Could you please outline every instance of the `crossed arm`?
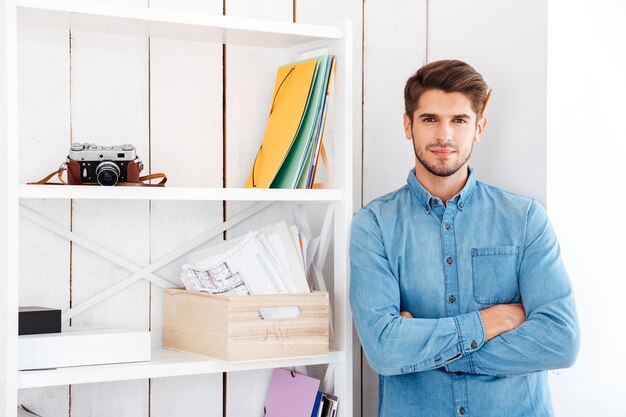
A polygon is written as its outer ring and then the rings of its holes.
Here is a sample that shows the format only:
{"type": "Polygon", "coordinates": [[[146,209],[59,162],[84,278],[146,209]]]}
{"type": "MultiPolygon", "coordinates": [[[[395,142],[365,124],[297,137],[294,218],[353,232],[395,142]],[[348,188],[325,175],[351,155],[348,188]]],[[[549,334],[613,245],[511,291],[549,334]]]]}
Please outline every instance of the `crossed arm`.
{"type": "Polygon", "coordinates": [[[560,259],[558,244],[543,209],[534,202],[529,212],[527,237],[518,279],[523,304],[500,304],[478,311],[437,319],[409,318],[399,311],[400,297],[399,282],[389,269],[382,240],[372,213],[364,211],[353,225],[353,235],[350,253],[352,271],[350,297],[355,323],[365,352],[372,367],[380,374],[389,375],[423,371],[443,367],[448,371],[498,376],[513,375],[571,366],[578,352],[579,342],[578,325],[570,283],[560,259]]]}
{"type": "MultiPolygon", "coordinates": [[[[526,315],[522,303],[514,303],[510,304],[498,304],[479,311],[480,316],[483,324],[485,334],[484,338],[488,341],[501,334],[512,330],[522,324],[526,319],[526,315]]],[[[406,318],[413,318],[412,314],[407,311],[402,311],[399,316],[406,318]]]]}

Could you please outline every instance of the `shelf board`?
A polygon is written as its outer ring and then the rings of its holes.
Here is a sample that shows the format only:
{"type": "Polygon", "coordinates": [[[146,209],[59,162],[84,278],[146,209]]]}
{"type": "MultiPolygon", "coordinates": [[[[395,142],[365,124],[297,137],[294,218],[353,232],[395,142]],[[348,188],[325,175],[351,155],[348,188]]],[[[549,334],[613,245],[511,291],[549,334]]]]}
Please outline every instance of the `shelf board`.
{"type": "Polygon", "coordinates": [[[343,190],[333,189],[314,189],[310,190],[296,189],[260,189],[226,188],[169,187],[118,187],[82,186],[26,185],[19,185],[19,195],[21,199],[75,199],[138,200],[174,200],[237,201],[341,201],[344,195],[343,190]]]}
{"type": "Polygon", "coordinates": [[[328,355],[252,361],[232,362],[225,362],[197,355],[165,349],[157,349],[152,351],[152,360],[149,362],[71,367],[46,370],[18,371],[18,388],[29,388],[75,384],[91,383],[178,376],[253,370],[286,367],[337,363],[342,361],[343,353],[339,351],[331,351],[328,355]]]}
{"type": "Polygon", "coordinates": [[[244,18],[216,15],[200,12],[185,12],[173,10],[105,4],[91,1],[63,0],[18,0],[18,22],[21,23],[88,31],[173,39],[273,47],[288,47],[311,41],[341,39],[343,35],[342,29],[334,27],[244,18]]]}

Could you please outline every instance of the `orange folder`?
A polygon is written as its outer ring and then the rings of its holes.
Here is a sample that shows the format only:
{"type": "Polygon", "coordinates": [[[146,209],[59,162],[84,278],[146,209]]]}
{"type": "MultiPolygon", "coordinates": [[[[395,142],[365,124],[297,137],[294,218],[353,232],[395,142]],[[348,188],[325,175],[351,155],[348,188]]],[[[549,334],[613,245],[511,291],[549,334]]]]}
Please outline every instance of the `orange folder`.
{"type": "Polygon", "coordinates": [[[284,66],[279,68],[277,73],[268,120],[263,140],[245,185],[246,188],[268,188],[275,177],[288,154],[300,126],[309,96],[315,72],[317,61],[313,59],[308,61],[284,66]]]}

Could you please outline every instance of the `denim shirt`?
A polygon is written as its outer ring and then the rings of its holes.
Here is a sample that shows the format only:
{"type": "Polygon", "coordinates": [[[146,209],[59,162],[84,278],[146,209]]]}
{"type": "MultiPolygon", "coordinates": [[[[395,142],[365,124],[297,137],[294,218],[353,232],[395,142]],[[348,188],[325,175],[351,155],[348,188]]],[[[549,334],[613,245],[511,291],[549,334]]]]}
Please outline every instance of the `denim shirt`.
{"type": "Polygon", "coordinates": [[[379,375],[379,417],[453,416],[496,417],[532,417],[553,416],[546,370],[568,367],[573,364],[579,348],[579,330],[571,285],[561,260],[558,243],[543,207],[534,200],[516,195],[478,181],[472,169],[463,190],[444,205],[441,200],[431,195],[416,179],[414,169],[409,174],[406,186],[373,201],[353,216],[350,252],[351,273],[350,298],[355,324],[368,362],[379,375]],[[527,320],[517,328],[487,341],[479,311],[495,304],[523,302],[527,320]],[[414,318],[400,317],[401,310],[410,312],[414,318]]]}

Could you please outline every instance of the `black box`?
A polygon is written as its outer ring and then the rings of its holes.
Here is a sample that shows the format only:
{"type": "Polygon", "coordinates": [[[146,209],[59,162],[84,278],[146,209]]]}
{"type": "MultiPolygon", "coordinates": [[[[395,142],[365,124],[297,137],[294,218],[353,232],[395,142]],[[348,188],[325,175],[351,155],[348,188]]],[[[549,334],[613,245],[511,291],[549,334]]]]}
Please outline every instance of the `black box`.
{"type": "Polygon", "coordinates": [[[28,306],[26,307],[19,307],[19,335],[41,334],[50,333],[61,333],[61,310],[42,307],[28,306]]]}

